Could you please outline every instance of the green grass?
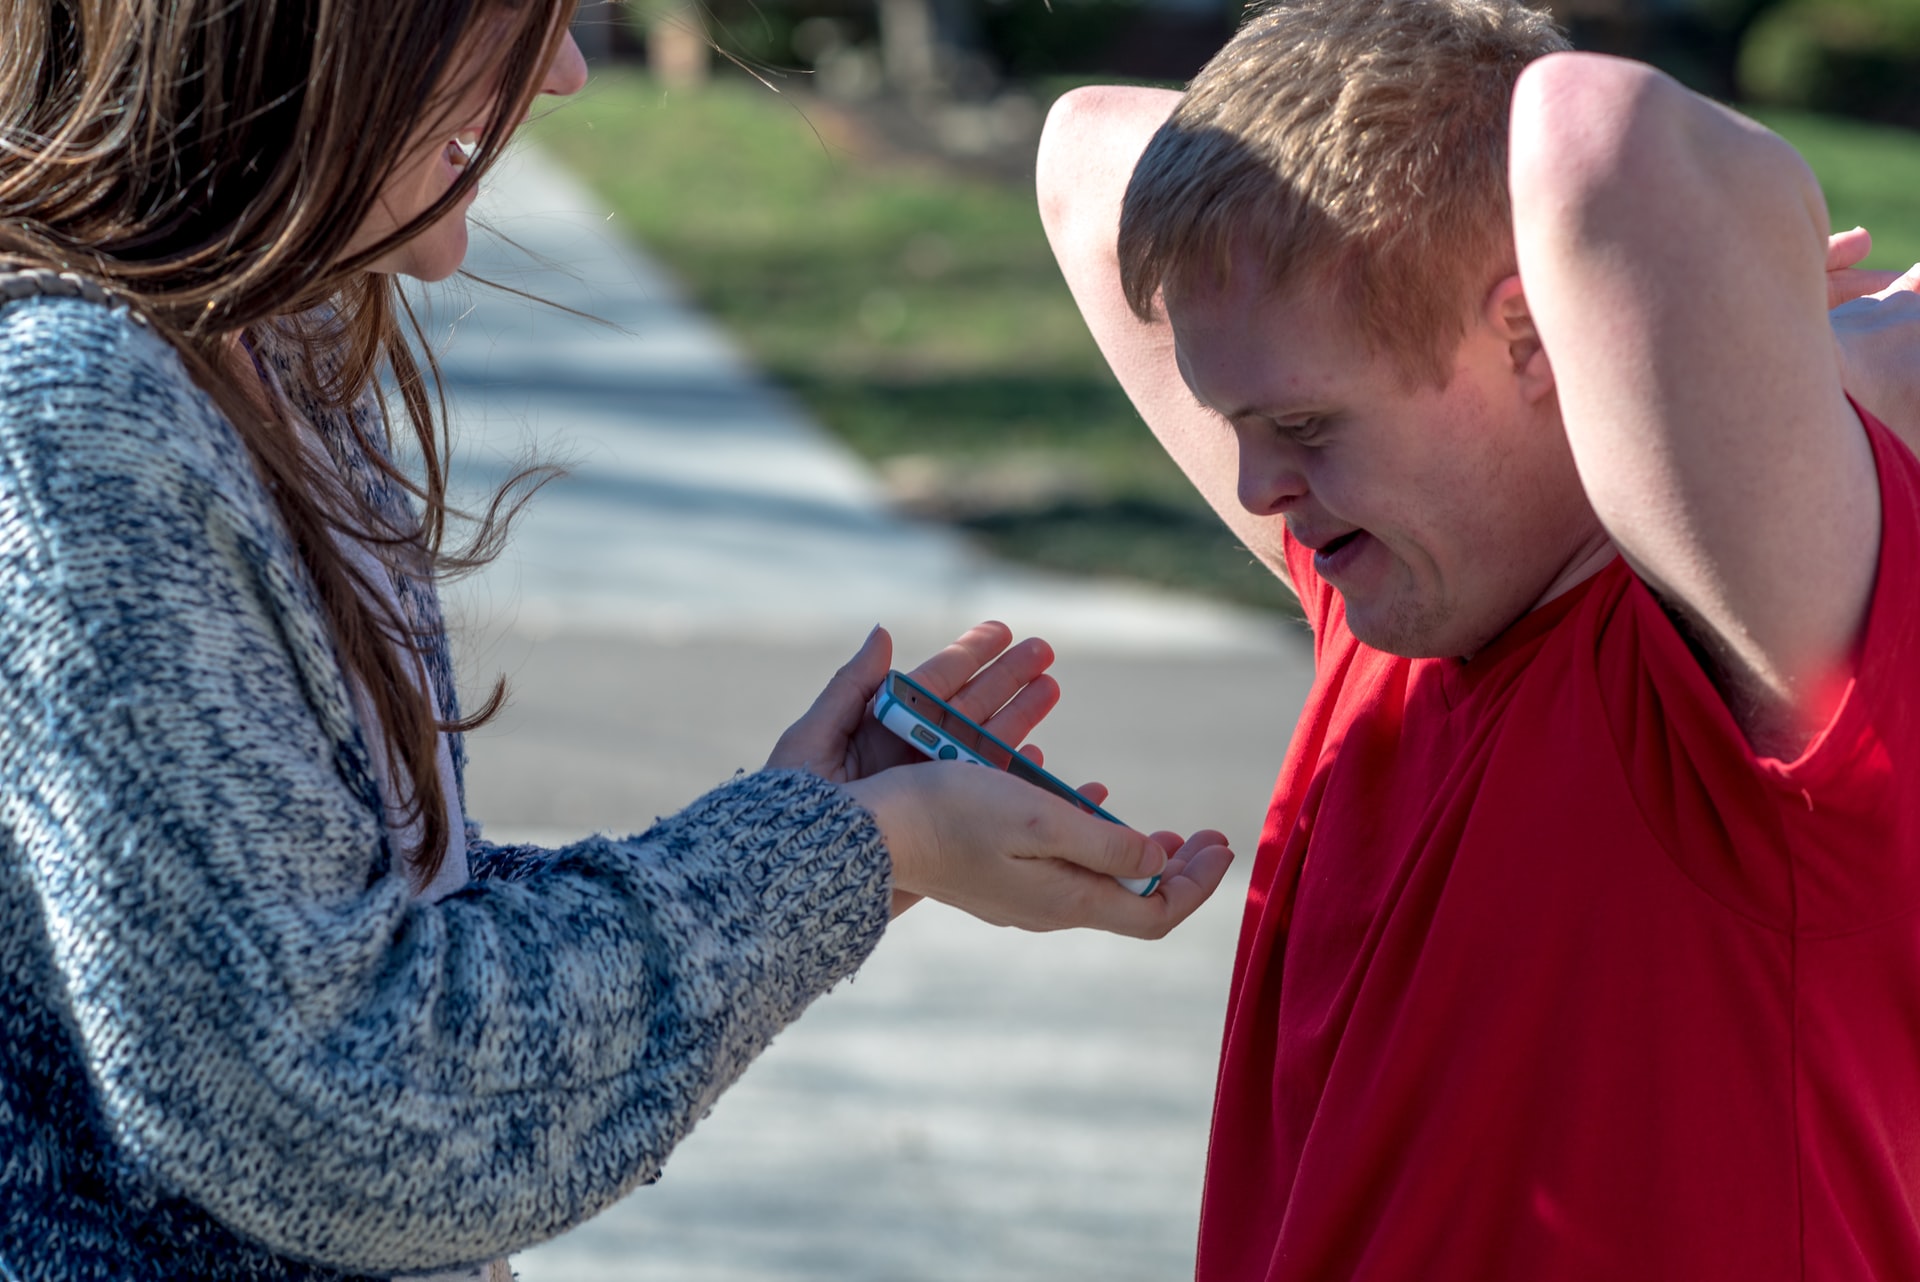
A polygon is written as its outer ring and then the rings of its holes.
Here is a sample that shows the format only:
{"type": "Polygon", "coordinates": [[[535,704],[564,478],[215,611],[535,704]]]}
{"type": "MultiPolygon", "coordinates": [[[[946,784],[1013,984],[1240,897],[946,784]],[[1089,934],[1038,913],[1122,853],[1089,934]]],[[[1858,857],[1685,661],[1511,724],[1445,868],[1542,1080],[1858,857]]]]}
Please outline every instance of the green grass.
{"type": "MultiPolygon", "coordinates": [[[[964,526],[1005,556],[1064,570],[1169,583],[1264,607],[1285,608],[1287,597],[1194,494],[1119,393],[1078,317],[1047,250],[1029,185],[969,176],[927,159],[903,158],[872,147],[838,112],[725,77],[698,94],[670,96],[639,73],[603,68],[580,98],[535,123],[533,132],[605,196],[624,223],[829,429],[927,501],[927,510],[964,526]]],[[[1799,146],[1825,184],[1835,227],[1865,224],[1876,236],[1872,265],[1903,267],[1920,260],[1920,137],[1801,113],[1755,113],[1799,146]]]]}
{"type": "Polygon", "coordinates": [[[668,96],[642,75],[602,70],[582,96],[534,124],[534,133],[606,197],[622,221],[763,364],[849,445],[893,474],[918,476],[930,511],[962,524],[1002,555],[1062,570],[1175,584],[1263,607],[1286,608],[1286,594],[1219,523],[1164,454],[1114,384],[1076,312],[1044,241],[1030,186],[957,173],[930,162],[878,157],[828,108],[798,105],[755,84],[722,79],[695,96],[668,96]]]}
{"type": "Polygon", "coordinates": [[[1920,261],[1920,135],[1905,130],[1798,112],[1774,109],[1751,109],[1750,114],[1794,144],[1810,162],[1825,192],[1834,229],[1862,225],[1874,234],[1874,248],[1867,265],[1903,269],[1920,261]]]}

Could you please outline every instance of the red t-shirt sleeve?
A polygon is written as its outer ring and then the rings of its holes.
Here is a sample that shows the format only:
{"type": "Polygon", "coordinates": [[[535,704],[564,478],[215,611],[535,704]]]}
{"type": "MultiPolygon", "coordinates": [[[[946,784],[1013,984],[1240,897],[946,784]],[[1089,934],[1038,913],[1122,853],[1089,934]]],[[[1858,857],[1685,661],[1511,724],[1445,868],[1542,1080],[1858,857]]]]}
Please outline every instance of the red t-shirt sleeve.
{"type": "Polygon", "coordinates": [[[1920,461],[1882,424],[1862,413],[1879,472],[1883,518],[1876,584],[1852,677],[1827,725],[1791,763],[1756,756],[1713,686],[1649,590],[1637,582],[1620,599],[1617,618],[1601,632],[1598,670],[1623,769],[1653,831],[1664,836],[1674,863],[1703,889],[1732,908],[1776,928],[1818,933],[1851,930],[1920,906],[1920,649],[1920,595],[1911,588],[1920,559],[1920,461]]]}
{"type": "Polygon", "coordinates": [[[1794,762],[1762,760],[1757,764],[1782,801],[1784,823],[1806,852],[1799,889],[1801,929],[1845,929],[1909,909],[1920,901],[1920,593],[1915,590],[1916,571],[1920,571],[1920,460],[1887,428],[1862,411],[1880,475],[1882,535],[1875,589],[1852,680],[1829,723],[1794,762]]]}

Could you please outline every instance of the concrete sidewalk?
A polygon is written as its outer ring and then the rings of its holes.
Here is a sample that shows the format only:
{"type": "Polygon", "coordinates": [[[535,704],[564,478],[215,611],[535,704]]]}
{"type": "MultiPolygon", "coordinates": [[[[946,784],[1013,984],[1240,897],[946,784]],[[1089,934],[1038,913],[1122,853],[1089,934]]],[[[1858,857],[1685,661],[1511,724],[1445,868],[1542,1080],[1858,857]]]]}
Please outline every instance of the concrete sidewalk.
{"type": "Polygon", "coordinates": [[[554,271],[479,238],[469,266],[484,276],[605,318],[600,327],[483,291],[434,312],[470,484],[493,482],[528,443],[573,465],[518,525],[512,552],[452,598],[469,686],[504,671],[516,685],[513,707],[473,741],[469,799],[494,836],[559,841],[599,829],[636,831],[742,768],[751,769],[876,620],[894,627],[904,664],[983,616],[1053,639],[1066,700],[1037,736],[1064,774],[1110,783],[1114,810],[1144,828],[1220,827],[1232,836],[1242,864],[1216,900],[1166,942],[1146,944],[1087,934],[1039,937],[995,930],[934,904],[899,921],[855,982],[821,1000],[747,1075],[674,1157],[665,1176],[582,1228],[516,1259],[527,1282],[609,1279],[1172,1279],[1189,1276],[1215,1056],[1244,879],[1265,801],[1311,669],[1304,639],[1284,623],[1172,594],[1095,586],[998,566],[948,531],[899,520],[866,470],[759,379],[712,326],[686,309],[661,274],[619,241],[603,207],[536,155],[496,176],[482,210],[501,231],[558,266],[554,271]]]}

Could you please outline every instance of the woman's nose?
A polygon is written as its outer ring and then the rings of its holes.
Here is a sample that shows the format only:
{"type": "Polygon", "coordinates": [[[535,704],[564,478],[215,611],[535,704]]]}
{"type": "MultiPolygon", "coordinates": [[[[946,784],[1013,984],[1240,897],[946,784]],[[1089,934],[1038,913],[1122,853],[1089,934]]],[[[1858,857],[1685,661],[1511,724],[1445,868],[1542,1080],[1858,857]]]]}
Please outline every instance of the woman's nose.
{"type": "Polygon", "coordinates": [[[583,55],[570,30],[555,52],[541,86],[541,93],[563,97],[575,94],[586,84],[587,66],[583,55]]]}

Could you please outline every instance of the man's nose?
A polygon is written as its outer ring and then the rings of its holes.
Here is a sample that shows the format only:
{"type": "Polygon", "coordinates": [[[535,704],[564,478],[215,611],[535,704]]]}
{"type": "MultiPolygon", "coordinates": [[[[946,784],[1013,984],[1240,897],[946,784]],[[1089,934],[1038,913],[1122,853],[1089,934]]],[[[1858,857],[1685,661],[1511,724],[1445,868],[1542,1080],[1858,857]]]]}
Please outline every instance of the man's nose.
{"type": "Polygon", "coordinates": [[[1238,435],[1238,499],[1244,509],[1256,516],[1282,515],[1309,491],[1298,448],[1275,438],[1273,433],[1242,430],[1238,435]]]}

